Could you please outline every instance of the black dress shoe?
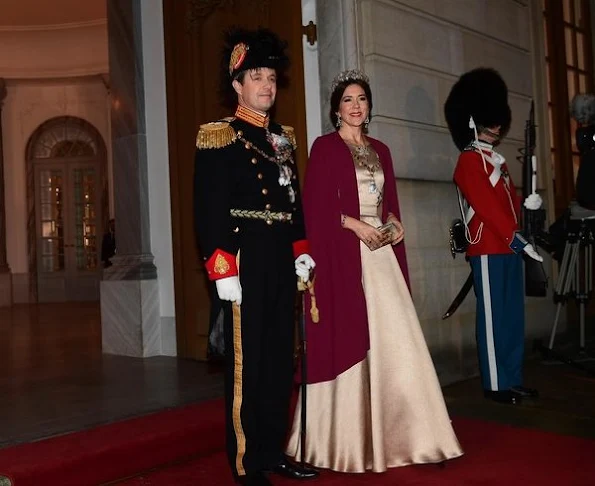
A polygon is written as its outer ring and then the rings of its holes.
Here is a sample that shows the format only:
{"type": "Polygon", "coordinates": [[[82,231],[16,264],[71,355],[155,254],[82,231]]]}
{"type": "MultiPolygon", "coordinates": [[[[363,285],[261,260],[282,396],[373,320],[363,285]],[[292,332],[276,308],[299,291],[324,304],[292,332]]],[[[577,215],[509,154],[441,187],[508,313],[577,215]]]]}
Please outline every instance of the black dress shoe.
{"type": "Polygon", "coordinates": [[[292,479],[311,479],[316,477],[320,474],[315,469],[299,465],[291,462],[286,458],[284,457],[277,465],[273,467],[271,471],[284,477],[292,479]]]}
{"type": "Polygon", "coordinates": [[[516,405],[521,403],[522,397],[509,390],[497,391],[488,390],[484,390],[484,396],[494,401],[499,403],[516,405]]]}
{"type": "Polygon", "coordinates": [[[244,486],[272,486],[272,484],[267,477],[263,472],[258,472],[244,476],[242,476],[236,480],[237,484],[244,486]]]}
{"type": "Polygon", "coordinates": [[[529,388],[522,386],[513,386],[515,387],[511,387],[510,391],[519,396],[523,398],[538,398],[539,396],[539,392],[535,389],[529,388]]]}

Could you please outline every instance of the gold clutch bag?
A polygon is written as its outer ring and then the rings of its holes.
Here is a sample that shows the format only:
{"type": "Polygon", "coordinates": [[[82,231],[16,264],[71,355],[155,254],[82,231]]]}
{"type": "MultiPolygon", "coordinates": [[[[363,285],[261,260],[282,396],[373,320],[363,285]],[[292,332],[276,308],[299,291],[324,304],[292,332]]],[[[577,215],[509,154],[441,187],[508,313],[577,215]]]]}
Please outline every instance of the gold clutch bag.
{"type": "Polygon", "coordinates": [[[397,234],[397,229],[393,222],[389,222],[376,228],[385,236],[378,244],[374,243],[365,243],[371,251],[376,250],[386,245],[391,243],[395,239],[397,234]]]}

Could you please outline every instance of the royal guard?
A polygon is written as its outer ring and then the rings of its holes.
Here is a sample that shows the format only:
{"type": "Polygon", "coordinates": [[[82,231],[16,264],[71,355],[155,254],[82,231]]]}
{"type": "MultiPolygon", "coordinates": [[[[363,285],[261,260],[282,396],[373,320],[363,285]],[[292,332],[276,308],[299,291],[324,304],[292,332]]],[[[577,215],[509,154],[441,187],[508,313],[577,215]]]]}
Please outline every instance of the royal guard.
{"type": "Polygon", "coordinates": [[[296,141],[293,129],[270,120],[269,112],[275,101],[277,83],[289,61],[285,54],[286,45],[270,30],[260,29],[255,31],[235,30],[227,34],[224,55],[224,92],[232,96],[237,107],[234,116],[202,125],[196,139],[194,215],[199,244],[209,278],[215,283],[218,308],[223,309],[225,344],[225,385],[228,458],[235,478],[239,484],[269,485],[269,471],[297,479],[316,477],[317,471],[288,462],[284,454],[294,367],[294,312],[297,278],[307,281],[315,263],[308,254],[295,158],[296,141]]]}
{"type": "MultiPolygon", "coordinates": [[[[523,386],[524,324],[523,254],[539,261],[544,260],[520,234],[520,201],[503,156],[493,150],[510,129],[511,111],[508,104],[508,91],[505,82],[494,69],[479,68],[463,74],[453,87],[445,104],[445,117],[454,142],[461,152],[454,173],[454,181],[460,194],[462,213],[468,245],[467,256],[471,266],[476,297],[476,333],[481,380],[485,396],[498,402],[516,404],[526,397],[537,397],[537,391],[523,386]]],[[[529,207],[541,202],[533,200],[536,194],[524,202],[529,207]]]]}

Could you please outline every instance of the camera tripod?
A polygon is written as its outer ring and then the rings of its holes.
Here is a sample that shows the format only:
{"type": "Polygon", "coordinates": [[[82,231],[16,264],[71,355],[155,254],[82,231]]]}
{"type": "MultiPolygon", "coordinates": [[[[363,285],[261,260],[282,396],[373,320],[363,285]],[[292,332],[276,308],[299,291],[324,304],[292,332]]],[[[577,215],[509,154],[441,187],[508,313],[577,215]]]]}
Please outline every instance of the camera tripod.
{"type": "Polygon", "coordinates": [[[554,321],[548,345],[549,350],[553,349],[556,332],[562,306],[571,298],[575,299],[579,306],[579,321],[580,337],[579,344],[581,353],[585,352],[585,308],[593,292],[593,248],[595,244],[595,211],[589,211],[578,207],[573,209],[569,223],[569,227],[559,274],[554,293],[554,301],[557,305],[554,321]]]}

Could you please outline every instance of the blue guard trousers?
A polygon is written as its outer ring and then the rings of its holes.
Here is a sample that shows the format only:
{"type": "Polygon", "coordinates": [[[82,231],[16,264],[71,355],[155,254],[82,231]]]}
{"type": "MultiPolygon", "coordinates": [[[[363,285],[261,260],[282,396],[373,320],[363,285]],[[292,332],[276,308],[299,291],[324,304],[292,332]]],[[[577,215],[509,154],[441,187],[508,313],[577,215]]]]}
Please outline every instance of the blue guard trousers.
{"type": "Polygon", "coordinates": [[[476,336],[481,377],[484,390],[501,391],[522,385],[522,370],[524,354],[524,301],[522,256],[517,254],[500,254],[475,256],[469,258],[473,274],[475,295],[477,299],[476,324],[476,336]]]}

